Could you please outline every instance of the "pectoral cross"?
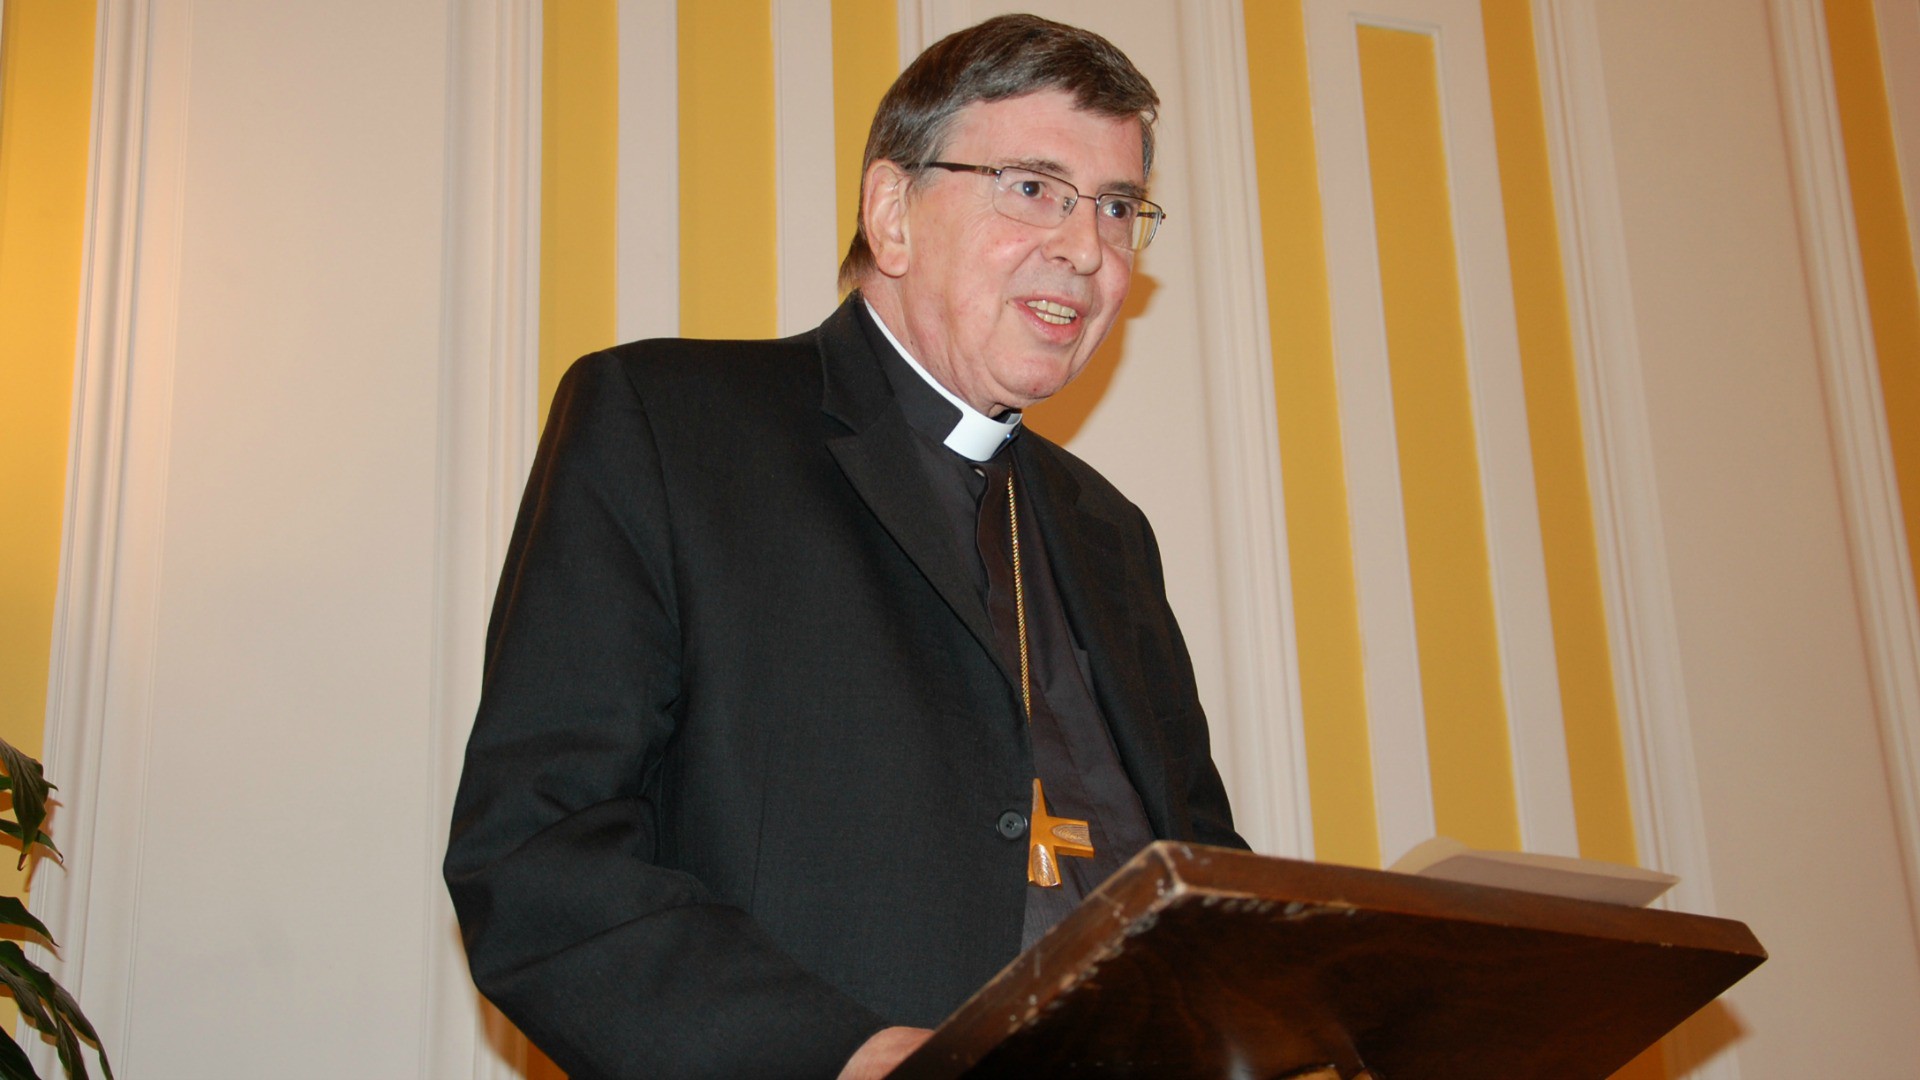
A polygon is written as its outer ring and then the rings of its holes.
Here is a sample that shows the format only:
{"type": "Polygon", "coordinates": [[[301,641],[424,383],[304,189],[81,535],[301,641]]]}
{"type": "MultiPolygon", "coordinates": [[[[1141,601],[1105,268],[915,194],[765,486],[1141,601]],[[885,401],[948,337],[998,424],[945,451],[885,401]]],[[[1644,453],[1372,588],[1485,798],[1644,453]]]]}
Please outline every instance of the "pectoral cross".
{"type": "Polygon", "coordinates": [[[1033,780],[1033,799],[1029,822],[1030,849],[1028,871],[1029,882],[1042,887],[1055,887],[1061,883],[1057,859],[1062,856],[1091,858],[1095,852],[1090,840],[1088,821],[1053,817],[1047,808],[1040,779],[1033,780]]]}
{"type": "MultiPolygon", "coordinates": [[[[1040,887],[1058,887],[1062,882],[1057,859],[1063,856],[1091,858],[1094,854],[1088,821],[1054,817],[1047,808],[1040,779],[1033,780],[1033,797],[1029,823],[1028,881],[1040,887]]],[[[1005,471],[1005,490],[1018,649],[1022,713],[1030,725],[1033,718],[1031,661],[1024,588],[1019,521],[1014,479],[1010,464],[1005,471]]],[[[983,556],[991,545],[983,540],[981,546],[983,556]]],[[[989,562],[989,577],[993,572],[993,564],[989,562]]]]}

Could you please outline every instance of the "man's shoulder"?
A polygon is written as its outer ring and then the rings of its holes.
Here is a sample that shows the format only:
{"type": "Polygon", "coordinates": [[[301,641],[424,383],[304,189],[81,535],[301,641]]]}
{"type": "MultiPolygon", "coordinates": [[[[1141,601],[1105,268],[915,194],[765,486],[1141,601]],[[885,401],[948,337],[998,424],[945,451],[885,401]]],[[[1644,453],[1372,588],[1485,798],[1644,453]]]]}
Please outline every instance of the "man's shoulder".
{"type": "Polygon", "coordinates": [[[710,421],[719,413],[742,418],[769,406],[777,410],[818,408],[821,391],[821,363],[812,333],[784,339],[764,340],[716,340],[681,338],[655,338],[618,345],[579,358],[564,373],[557,398],[607,403],[629,401],[660,422],[668,413],[710,421]]]}
{"type": "Polygon", "coordinates": [[[818,378],[819,356],[815,332],[809,331],[789,338],[760,340],[728,340],[689,338],[652,338],[625,343],[581,358],[574,366],[595,377],[608,377],[616,372],[642,389],[654,386],[725,388],[765,380],[818,378]]]}
{"type": "Polygon", "coordinates": [[[818,414],[822,394],[821,361],[810,335],[778,340],[734,341],[669,338],[642,340],[608,348],[576,359],[561,379],[549,413],[549,425],[584,426],[591,430],[617,430],[638,424],[650,430],[657,445],[682,445],[697,450],[719,440],[731,442],[807,430],[810,417],[818,414]]]}

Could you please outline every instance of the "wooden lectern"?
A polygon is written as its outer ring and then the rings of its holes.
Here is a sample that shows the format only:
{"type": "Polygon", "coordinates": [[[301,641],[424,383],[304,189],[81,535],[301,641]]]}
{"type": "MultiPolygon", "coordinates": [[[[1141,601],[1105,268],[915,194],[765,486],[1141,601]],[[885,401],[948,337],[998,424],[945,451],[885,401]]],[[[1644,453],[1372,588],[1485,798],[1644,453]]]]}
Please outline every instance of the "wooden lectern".
{"type": "Polygon", "coordinates": [[[1729,920],[1584,901],[1162,841],[1145,848],[1058,926],[961,1006],[892,1076],[905,1080],[959,1077],[1130,1077],[1355,1080],[1602,1080],[1762,962],[1766,954],[1745,925],[1729,920]]]}

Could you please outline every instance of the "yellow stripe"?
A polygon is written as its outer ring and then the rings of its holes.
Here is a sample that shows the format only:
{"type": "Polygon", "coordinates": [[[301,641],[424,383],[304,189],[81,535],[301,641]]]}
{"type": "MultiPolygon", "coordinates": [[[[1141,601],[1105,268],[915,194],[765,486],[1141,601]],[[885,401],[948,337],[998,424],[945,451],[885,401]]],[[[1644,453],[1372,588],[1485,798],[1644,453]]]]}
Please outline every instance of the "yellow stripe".
{"type": "Polygon", "coordinates": [[[616,343],[616,241],[618,144],[618,62],[617,15],[614,0],[546,0],[544,7],[539,360],[541,421],[561,373],[578,356],[616,343]]]}
{"type": "Polygon", "coordinates": [[[838,249],[843,254],[851,241],[857,220],[861,164],[867,132],[876,107],[899,71],[897,9],[896,0],[833,0],[832,13],[838,249]]]}
{"type": "Polygon", "coordinates": [[[1580,852],[1585,856],[1627,864],[1637,861],[1633,823],[1620,733],[1584,451],[1581,412],[1533,40],[1531,13],[1527,0],[1481,0],[1535,479],[1580,852]]]}
{"type": "Polygon", "coordinates": [[[1824,6],[1860,256],[1906,530],[1916,580],[1920,582],[1920,285],[1916,285],[1915,252],[1910,250],[1908,208],[1904,205],[1872,0],[1828,0],[1824,6]]]}
{"type": "Polygon", "coordinates": [[[776,209],[773,53],[770,4],[765,0],[682,0],[678,8],[681,332],[691,337],[754,338],[775,336],[777,324],[776,209]]]}
{"type": "Polygon", "coordinates": [[[1462,318],[1433,39],[1423,34],[1363,26],[1357,31],[1388,346],[1436,824],[1439,831],[1480,847],[1515,849],[1519,838],[1462,318]]]}
{"type": "Polygon", "coordinates": [[[1299,4],[1247,4],[1244,11],[1275,389],[1315,852],[1321,860],[1371,866],[1381,864],[1333,347],[1330,305],[1302,10],[1299,4]]]}
{"type": "MultiPolygon", "coordinates": [[[[0,35],[0,328],[0,498],[0,726],[0,737],[35,757],[41,755],[63,514],[83,247],[96,7],[67,0],[7,0],[0,35]]],[[[25,897],[26,882],[9,857],[0,871],[0,893],[25,897]]],[[[0,1023],[11,1029],[17,1014],[11,998],[0,1002],[0,1023]]]]}

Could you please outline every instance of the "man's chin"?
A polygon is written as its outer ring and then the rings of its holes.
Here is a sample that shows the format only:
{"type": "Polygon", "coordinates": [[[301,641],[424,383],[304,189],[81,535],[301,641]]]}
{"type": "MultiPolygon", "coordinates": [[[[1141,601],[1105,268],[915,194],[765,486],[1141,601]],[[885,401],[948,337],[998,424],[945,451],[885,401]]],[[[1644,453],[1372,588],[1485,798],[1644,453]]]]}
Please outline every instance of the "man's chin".
{"type": "Polygon", "coordinates": [[[1010,408],[1023,409],[1042,402],[1064,389],[1081,370],[1082,365],[1065,364],[1056,360],[1047,359],[1033,362],[1025,366],[1022,372],[1024,378],[1006,385],[1006,401],[1022,401],[1026,404],[1012,404],[1010,408]]]}

